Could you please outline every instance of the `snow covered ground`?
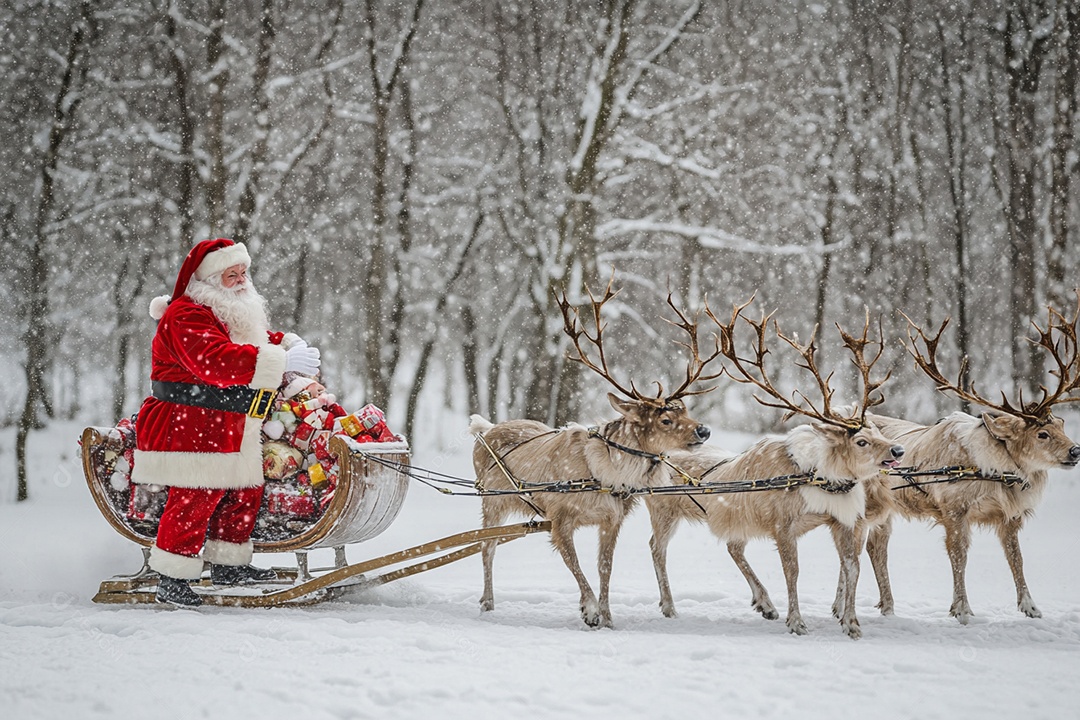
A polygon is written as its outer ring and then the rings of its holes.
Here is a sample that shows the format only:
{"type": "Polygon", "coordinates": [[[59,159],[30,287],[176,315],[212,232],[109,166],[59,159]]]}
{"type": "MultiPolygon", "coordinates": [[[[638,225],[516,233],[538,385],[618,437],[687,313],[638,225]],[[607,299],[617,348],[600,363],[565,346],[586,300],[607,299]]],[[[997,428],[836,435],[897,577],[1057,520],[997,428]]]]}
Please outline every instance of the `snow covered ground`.
{"type": "MultiPolygon", "coordinates": [[[[648,550],[648,520],[642,507],[630,518],[618,548],[612,582],[615,630],[587,630],[578,618],[576,585],[541,534],[500,547],[495,566],[496,611],[480,614],[481,566],[477,556],[332,603],[306,608],[259,610],[208,608],[195,611],[94,605],[90,600],[102,578],[138,568],[140,551],[112,531],[93,505],[81,474],[76,441],[81,425],[57,423],[31,437],[32,499],[14,504],[13,430],[0,431],[0,716],[13,719],[166,718],[470,718],[521,717],[682,718],[1072,718],[1080,705],[1080,538],[1074,521],[1080,513],[1080,471],[1056,472],[1039,513],[1022,535],[1028,580],[1043,619],[1028,619],[1016,610],[1013,584],[996,537],[979,531],[973,544],[967,580],[976,618],[965,628],[948,616],[952,587],[940,529],[899,522],[890,551],[897,615],[880,617],[871,572],[866,561],[857,605],[865,637],[850,641],[829,614],[838,564],[827,533],[820,528],[802,541],[800,595],[810,635],[790,636],[782,621],[765,621],[749,608],[749,590],[722,548],[702,527],[684,526],[670,548],[670,572],[679,618],[662,618],[648,550]]],[[[384,535],[347,551],[355,562],[479,526],[479,500],[445,496],[415,483],[401,515],[384,535]]],[[[447,435],[439,446],[415,447],[414,464],[471,478],[468,437],[447,435]]],[[[768,542],[751,544],[749,558],[783,613],[786,597],[779,562],[768,542]]],[[[595,533],[585,530],[577,542],[588,573],[594,578],[595,533]]],[[[740,450],[749,438],[719,432],[712,442],[740,450]]],[[[284,564],[289,556],[256,556],[260,565],[284,564]]],[[[329,550],[312,554],[316,565],[330,562],[329,550]]],[[[1080,425],[1073,416],[1069,427],[1077,438],[1080,425]]]]}

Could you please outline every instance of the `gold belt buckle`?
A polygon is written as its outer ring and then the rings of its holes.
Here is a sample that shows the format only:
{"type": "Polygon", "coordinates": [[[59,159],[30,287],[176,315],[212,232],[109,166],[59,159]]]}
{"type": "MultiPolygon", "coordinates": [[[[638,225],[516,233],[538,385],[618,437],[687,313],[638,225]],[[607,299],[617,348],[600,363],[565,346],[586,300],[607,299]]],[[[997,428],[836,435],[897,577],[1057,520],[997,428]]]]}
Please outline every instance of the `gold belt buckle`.
{"type": "Polygon", "coordinates": [[[258,390],[249,407],[247,414],[250,417],[257,419],[264,420],[268,414],[272,406],[277,393],[276,389],[267,389],[263,388],[258,390]]]}

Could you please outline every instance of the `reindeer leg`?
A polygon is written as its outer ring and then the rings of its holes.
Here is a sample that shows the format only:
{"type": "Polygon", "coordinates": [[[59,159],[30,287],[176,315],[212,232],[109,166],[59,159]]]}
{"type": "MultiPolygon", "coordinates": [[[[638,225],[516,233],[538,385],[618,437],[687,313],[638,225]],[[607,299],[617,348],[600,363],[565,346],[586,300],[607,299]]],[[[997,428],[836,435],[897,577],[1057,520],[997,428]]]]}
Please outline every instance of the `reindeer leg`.
{"type": "MultiPolygon", "coordinates": [[[[482,543],[482,551],[484,586],[483,594],[480,600],[481,611],[492,611],[495,606],[493,595],[493,563],[498,540],[489,540],[482,543]]],[[[498,499],[486,498],[482,502],[482,526],[486,528],[500,525],[505,517],[498,504],[498,499]]]]}
{"type": "Polygon", "coordinates": [[[590,627],[600,626],[601,620],[598,603],[593,591],[581,569],[573,540],[573,535],[575,528],[572,523],[566,523],[551,517],[552,523],[550,534],[552,543],[559,552],[566,565],[573,575],[579,586],[580,592],[580,611],[583,621],[590,627]]]}
{"type": "Polygon", "coordinates": [[[786,582],[788,598],[788,611],[786,624],[791,633],[802,635],[807,634],[808,630],[801,616],[798,599],[797,586],[799,570],[797,547],[797,539],[789,528],[784,528],[776,536],[777,549],[779,553],[786,582]]]}
{"type": "Polygon", "coordinates": [[[746,559],[745,554],[746,540],[730,540],[727,544],[727,551],[748,583],[752,592],[752,608],[760,613],[765,619],[772,620],[778,619],[779,615],[769,596],[768,592],[754,572],[746,559]]]}
{"type": "Polygon", "coordinates": [[[894,614],[894,602],[888,568],[888,546],[891,535],[892,525],[892,519],[888,518],[884,523],[871,529],[867,537],[866,547],[875,576],[879,592],[879,601],[875,606],[880,609],[882,615],[887,616],[894,614]]]}
{"type": "Polygon", "coordinates": [[[966,589],[965,576],[968,551],[970,544],[970,526],[965,519],[958,517],[946,517],[943,523],[945,530],[945,540],[947,552],[951,564],[953,577],[953,600],[950,610],[950,615],[956,617],[961,624],[967,624],[973,614],[968,599],[966,589]]]}
{"type": "Polygon", "coordinates": [[[659,605],[663,616],[671,618],[677,616],[669,583],[666,564],[668,546],[678,526],[678,519],[673,513],[666,511],[667,506],[674,501],[667,498],[655,499],[646,497],[646,504],[649,510],[652,533],[649,543],[660,595],[659,605]]]}
{"type": "Polygon", "coordinates": [[[830,532],[840,560],[836,593],[835,594],[831,610],[834,618],[841,619],[848,578],[843,560],[844,555],[843,542],[840,537],[841,527],[835,523],[830,523],[830,532]]]}
{"type": "Polygon", "coordinates": [[[997,531],[1013,576],[1016,587],[1018,609],[1029,617],[1041,619],[1042,615],[1035,605],[1028,588],[1023,570],[1023,559],[1018,538],[1018,534],[1023,522],[1019,517],[1005,521],[997,527],[997,531]]]}
{"type": "Polygon", "coordinates": [[[839,619],[844,630],[853,639],[861,638],[861,630],[855,608],[855,602],[859,570],[859,557],[865,533],[862,523],[857,523],[856,527],[849,529],[838,523],[832,523],[830,527],[840,560],[840,578],[837,597],[833,609],[834,616],[839,619]]]}
{"type": "Polygon", "coordinates": [[[599,591],[599,626],[609,628],[613,627],[609,603],[609,589],[615,546],[621,527],[621,517],[613,522],[601,523],[599,528],[598,567],[600,584],[599,591]]]}

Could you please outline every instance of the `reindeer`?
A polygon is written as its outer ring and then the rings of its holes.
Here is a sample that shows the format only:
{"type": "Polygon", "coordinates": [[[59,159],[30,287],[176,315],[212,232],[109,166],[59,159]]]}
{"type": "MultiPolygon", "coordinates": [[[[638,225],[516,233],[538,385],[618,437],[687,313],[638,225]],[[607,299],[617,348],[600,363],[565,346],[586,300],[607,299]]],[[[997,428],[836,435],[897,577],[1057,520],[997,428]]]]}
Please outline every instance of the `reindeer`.
{"type": "MultiPolygon", "coordinates": [[[[1065,434],[1062,420],[1051,413],[1055,405],[1080,401],[1080,397],[1070,396],[1080,385],[1076,327],[1080,308],[1070,321],[1051,307],[1045,329],[1032,322],[1040,338],[1035,341],[1056,367],[1050,373],[1058,379],[1053,392],[1043,385],[1039,402],[1011,402],[1003,391],[1001,403],[990,402],[972,387],[965,389],[966,358],[962,361],[956,382],[948,380],[939,369],[936,354],[941,337],[949,321],[947,317],[932,339],[908,317],[908,349],[918,368],[937,384],[938,389],[988,409],[978,417],[957,411],[929,426],[877,415],[870,418],[885,434],[908,447],[907,461],[917,472],[958,466],[967,469],[966,479],[921,485],[896,479],[895,504],[901,517],[930,521],[943,527],[953,578],[953,597],[950,614],[966,625],[972,614],[964,581],[972,525],[992,528],[998,535],[1015,582],[1018,609],[1029,617],[1041,617],[1027,586],[1018,534],[1042,497],[1050,468],[1074,468],[1080,460],[1080,446],[1065,434]]],[[[892,613],[893,603],[886,558],[892,524],[886,523],[871,531],[868,545],[881,593],[881,609],[892,613]]]]}
{"type": "Polygon", "coordinates": [[[829,525],[838,549],[846,588],[838,615],[844,630],[852,639],[862,636],[854,606],[860,544],[857,530],[865,508],[867,482],[883,470],[895,466],[905,449],[884,437],[865,417],[866,409],[883,402],[879,389],[888,378],[875,382],[870,374],[882,351],[869,363],[865,358],[869,313],[861,339],[840,330],[841,336],[862,376],[863,401],[846,413],[832,406],[833,391],[816,366],[815,328],[806,346],[782,334],[777,325],[775,334],[801,355],[799,366],[813,375],[822,398],[820,410],[798,391],[790,400],[776,389],[765,367],[766,333],[772,314],[755,322],[741,315],[750,302],[734,308],[729,323],[722,323],[706,306],[706,312],[721,329],[721,352],[730,363],[725,372],[736,381],[754,385],[776,400],[770,401],[754,396],[761,404],[788,410],[786,419],[799,414],[813,421],[793,429],[784,436],[763,439],[744,452],[734,456],[711,450],[670,453],[671,462],[705,482],[723,482],[799,476],[812,481],[791,492],[778,490],[696,496],[698,500],[670,495],[646,496],[653,532],[650,544],[661,597],[660,606],[666,617],[676,615],[666,571],[666,549],[680,520],[704,521],[715,536],[728,542],[728,551],[751,587],[753,607],[769,620],[779,617],[766,591],[745,559],[745,545],[750,538],[769,537],[776,541],[787,585],[788,601],[787,627],[794,634],[808,632],[800,612],[797,593],[798,567],[797,541],[800,536],[823,523],[829,525]],[[735,350],[735,325],[740,316],[754,329],[753,359],[744,359],[735,350]]]}
{"type": "MultiPolygon", "coordinates": [[[[688,334],[689,342],[679,343],[691,351],[683,383],[667,396],[659,382],[655,398],[639,392],[632,381],[628,388],[618,382],[608,368],[603,343],[602,307],[616,295],[609,285],[599,301],[590,291],[594,332],[590,335],[576,308],[572,309],[564,294],[558,301],[564,320],[564,330],[573,342],[577,354],[568,358],[582,364],[608,381],[620,394],[608,393],[608,400],[619,417],[594,428],[573,424],[557,429],[533,420],[511,420],[494,425],[476,414],[471,417],[470,431],[477,437],[473,455],[478,487],[484,491],[507,492],[560,481],[597,480],[604,491],[569,493],[539,492],[483,496],[482,519],[484,528],[502,524],[508,515],[542,516],[551,521],[551,540],[580,587],[580,616],[589,627],[612,627],[609,599],[609,583],[615,545],[623,521],[636,502],[627,489],[671,484],[664,454],[674,449],[698,446],[710,437],[710,429],[688,415],[683,398],[712,390],[689,391],[694,382],[713,380],[720,374],[702,376],[706,366],[718,356],[718,349],[705,359],[699,356],[697,322],[688,320],[668,296],[668,303],[680,320],[672,323],[688,334]],[[598,564],[600,583],[598,599],[580,567],[572,535],[581,526],[599,527],[598,564]],[[597,351],[599,365],[582,346],[583,339],[597,351]]],[[[484,589],[480,607],[486,612],[494,609],[492,567],[497,543],[491,540],[483,546],[484,589]]]]}

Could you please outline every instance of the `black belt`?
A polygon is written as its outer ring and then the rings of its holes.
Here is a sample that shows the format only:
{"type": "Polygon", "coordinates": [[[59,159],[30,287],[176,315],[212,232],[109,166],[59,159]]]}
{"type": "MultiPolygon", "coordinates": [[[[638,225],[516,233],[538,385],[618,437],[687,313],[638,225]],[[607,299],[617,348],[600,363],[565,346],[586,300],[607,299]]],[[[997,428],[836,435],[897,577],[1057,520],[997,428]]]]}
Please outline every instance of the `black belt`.
{"type": "Polygon", "coordinates": [[[241,413],[257,419],[265,419],[271,408],[277,393],[276,389],[254,389],[241,385],[222,387],[184,383],[160,381],[152,381],[152,394],[156,399],[178,404],[241,413]]]}

